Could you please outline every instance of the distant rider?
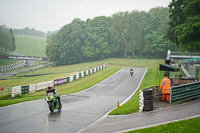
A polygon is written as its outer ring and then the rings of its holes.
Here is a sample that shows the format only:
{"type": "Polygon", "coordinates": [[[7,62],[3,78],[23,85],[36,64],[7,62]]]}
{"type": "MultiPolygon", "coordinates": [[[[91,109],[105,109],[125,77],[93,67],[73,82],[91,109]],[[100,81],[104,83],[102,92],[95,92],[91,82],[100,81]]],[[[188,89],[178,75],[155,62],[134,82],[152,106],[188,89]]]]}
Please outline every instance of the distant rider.
{"type": "Polygon", "coordinates": [[[133,69],[131,67],[130,71],[131,77],[133,74],[133,69]]]}
{"type": "Polygon", "coordinates": [[[47,97],[48,93],[53,92],[54,95],[55,93],[55,97],[58,99],[60,106],[61,104],[60,97],[58,93],[56,93],[56,90],[52,87],[48,87],[47,92],[46,90],[46,95],[47,97]]]}

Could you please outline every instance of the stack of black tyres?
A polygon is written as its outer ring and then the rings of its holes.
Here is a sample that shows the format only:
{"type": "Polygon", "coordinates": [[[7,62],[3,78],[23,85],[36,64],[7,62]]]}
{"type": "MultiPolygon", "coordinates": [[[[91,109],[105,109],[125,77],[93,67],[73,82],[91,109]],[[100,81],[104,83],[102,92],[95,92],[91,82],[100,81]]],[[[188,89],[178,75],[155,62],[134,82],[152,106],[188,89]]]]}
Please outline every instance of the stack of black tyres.
{"type": "Polygon", "coordinates": [[[143,91],[144,103],[143,111],[152,111],[153,109],[153,94],[152,96],[153,92],[152,94],[152,89],[148,89],[144,90],[141,91],[143,91]]]}

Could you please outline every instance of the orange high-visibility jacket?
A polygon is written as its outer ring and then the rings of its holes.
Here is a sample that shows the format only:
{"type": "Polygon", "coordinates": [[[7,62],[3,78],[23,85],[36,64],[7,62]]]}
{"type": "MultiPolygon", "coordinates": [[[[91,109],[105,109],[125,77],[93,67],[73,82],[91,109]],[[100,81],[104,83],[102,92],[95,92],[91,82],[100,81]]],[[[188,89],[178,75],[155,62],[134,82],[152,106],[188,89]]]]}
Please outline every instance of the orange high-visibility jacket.
{"type": "Polygon", "coordinates": [[[170,92],[170,90],[171,82],[169,78],[165,77],[162,81],[160,87],[161,90],[162,88],[162,93],[164,93],[165,95],[165,93],[169,94],[170,92]]]}

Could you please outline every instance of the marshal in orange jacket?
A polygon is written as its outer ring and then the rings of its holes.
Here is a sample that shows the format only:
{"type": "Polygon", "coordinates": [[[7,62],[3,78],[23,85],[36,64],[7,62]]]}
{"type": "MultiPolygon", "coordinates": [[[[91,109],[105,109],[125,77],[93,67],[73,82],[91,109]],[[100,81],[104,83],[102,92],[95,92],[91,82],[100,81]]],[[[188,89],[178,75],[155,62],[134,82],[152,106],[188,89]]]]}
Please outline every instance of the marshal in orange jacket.
{"type": "Polygon", "coordinates": [[[160,88],[161,89],[163,94],[170,94],[170,92],[171,80],[169,78],[165,77],[164,78],[161,83],[160,88]]]}

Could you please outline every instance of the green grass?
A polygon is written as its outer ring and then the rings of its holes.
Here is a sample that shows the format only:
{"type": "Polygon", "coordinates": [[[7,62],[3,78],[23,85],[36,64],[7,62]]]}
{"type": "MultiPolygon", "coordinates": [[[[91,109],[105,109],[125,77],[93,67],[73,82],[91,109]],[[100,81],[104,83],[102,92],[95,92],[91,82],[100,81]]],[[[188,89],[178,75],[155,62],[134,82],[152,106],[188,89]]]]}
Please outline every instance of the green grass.
{"type": "Polygon", "coordinates": [[[124,67],[149,67],[147,68],[154,67],[158,67],[158,65],[164,63],[164,60],[158,59],[123,59],[113,58],[111,59],[103,60],[103,61],[108,63],[111,64],[120,66],[120,64],[124,67]]]}
{"type": "Polygon", "coordinates": [[[130,59],[106,59],[108,60],[103,60],[85,63],[83,63],[71,65],[62,66],[50,68],[45,68],[28,72],[22,73],[12,77],[9,77],[9,80],[0,80],[0,84],[6,86],[11,86],[9,87],[25,85],[29,84],[33,84],[45,81],[47,81],[56,79],[69,76],[79,71],[83,71],[94,67],[98,66],[98,64],[108,63],[110,66],[110,64],[114,64],[115,66],[119,66],[119,64],[122,64],[121,68],[122,67],[154,67],[158,67],[158,64],[164,62],[163,60],[148,60],[130,59]],[[36,75],[38,74],[50,74],[48,75],[39,76],[33,77],[20,77],[23,76],[36,75]]]}
{"type": "MultiPolygon", "coordinates": [[[[15,35],[16,47],[16,51],[27,56],[33,56],[46,57],[45,51],[47,43],[46,42],[46,38],[38,37],[29,36],[21,35],[15,35]]],[[[3,65],[11,64],[17,61],[14,60],[2,59],[0,59],[0,60],[0,66],[3,65]]],[[[7,55],[7,53],[0,51],[2,55],[7,55]]]]}
{"type": "Polygon", "coordinates": [[[46,42],[46,38],[38,37],[29,36],[21,35],[15,35],[16,47],[16,51],[27,56],[33,56],[46,57],[45,51],[47,43],[46,42]]]}
{"type": "Polygon", "coordinates": [[[170,123],[162,125],[156,126],[149,128],[148,128],[137,130],[131,131],[127,133],[199,133],[200,131],[200,117],[197,118],[190,119],[188,120],[184,120],[177,122],[170,123]]]}
{"type": "Polygon", "coordinates": [[[11,64],[16,62],[18,61],[6,59],[0,59],[0,66],[5,65],[11,64]]]}
{"type": "MultiPolygon", "coordinates": [[[[17,62],[16,60],[4,59],[0,59],[0,66],[5,65],[11,64],[17,62]]],[[[8,55],[10,54],[4,51],[0,50],[0,55],[8,55]]]]}
{"type": "MultiPolygon", "coordinates": [[[[60,86],[56,86],[55,88],[58,93],[61,94],[61,95],[74,93],[79,91],[84,90],[96,84],[113,74],[119,70],[120,70],[120,67],[111,66],[105,69],[104,69],[92,74],[80,79],[75,81],[71,83],[65,84],[60,86]]],[[[40,91],[30,94],[21,95],[15,98],[12,98],[9,96],[0,97],[0,107],[9,105],[23,102],[28,101],[40,99],[44,98],[44,96],[46,92],[47,91],[43,90],[41,91],[40,91]]]]}
{"type": "Polygon", "coordinates": [[[133,113],[138,111],[139,107],[139,90],[147,88],[154,86],[158,86],[158,84],[159,80],[158,82],[159,77],[158,72],[159,74],[158,69],[158,67],[153,67],[155,68],[149,68],[140,86],[138,90],[132,98],[126,103],[118,108],[114,109],[109,115],[120,115],[133,113]]]}
{"type": "MultiPolygon", "coordinates": [[[[33,84],[56,79],[69,76],[80,71],[95,67],[99,64],[108,63],[108,68],[105,69],[98,72],[99,75],[94,78],[95,77],[93,77],[86,82],[83,79],[88,79],[90,76],[85,77],[82,79],[68,84],[63,85],[58,87],[58,92],[62,94],[67,94],[86,89],[92,85],[100,81],[98,78],[102,78],[100,80],[102,80],[108,76],[104,76],[108,74],[108,75],[113,74],[113,70],[116,72],[115,70],[124,67],[153,67],[148,70],[149,75],[154,75],[154,73],[159,73],[153,69],[158,66],[159,65],[157,64],[165,62],[162,60],[155,60],[123,59],[105,59],[107,60],[102,60],[93,62],[83,63],[72,65],[62,66],[50,68],[44,68],[25,73],[22,73],[17,75],[13,77],[8,77],[6,78],[10,80],[0,80],[0,85],[13,87],[14,86],[20,86],[29,84],[33,84]],[[19,77],[22,76],[26,75],[43,74],[47,74],[50,73],[49,75],[38,76],[34,77],[19,77]],[[80,84],[75,85],[75,83],[83,81],[86,83],[80,84]],[[92,81],[96,79],[98,79],[97,81],[92,81]],[[106,71],[108,71],[106,73],[102,73],[106,71]]],[[[0,101],[1,106],[9,105],[15,103],[32,100],[42,98],[45,92],[46,91],[41,91],[44,93],[37,92],[33,94],[28,94],[19,96],[16,100],[16,98],[13,99],[9,98],[0,101]]],[[[95,76],[98,73],[94,73],[95,76]]]]}
{"type": "MultiPolygon", "coordinates": [[[[98,66],[99,62],[91,62],[87,63],[82,63],[73,65],[69,65],[56,67],[51,68],[51,67],[44,68],[28,72],[22,73],[12,77],[9,77],[9,80],[0,80],[0,85],[9,86],[11,87],[24,85],[31,84],[39,83],[41,82],[48,81],[61,78],[63,77],[67,77],[72,75],[80,71],[82,71],[93,68],[97,66],[98,66]],[[47,75],[31,77],[21,77],[24,76],[39,75],[42,74],[49,74],[47,75]]],[[[7,79],[6,77],[5,79],[7,79]]]]}
{"type": "Polygon", "coordinates": [[[133,60],[127,59],[121,59],[119,60],[115,59],[111,61],[112,63],[117,64],[118,60],[121,64],[127,65],[125,66],[130,66],[132,65],[138,67],[147,67],[148,69],[148,70],[138,90],[132,98],[126,103],[118,108],[117,108],[112,111],[111,111],[109,115],[117,115],[130,114],[138,111],[139,107],[139,90],[145,89],[154,86],[158,86],[159,84],[159,70],[158,68],[159,64],[165,63],[164,62],[164,60],[160,60],[146,59],[131,59],[133,60]]]}

